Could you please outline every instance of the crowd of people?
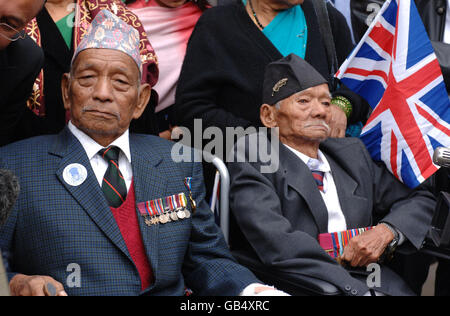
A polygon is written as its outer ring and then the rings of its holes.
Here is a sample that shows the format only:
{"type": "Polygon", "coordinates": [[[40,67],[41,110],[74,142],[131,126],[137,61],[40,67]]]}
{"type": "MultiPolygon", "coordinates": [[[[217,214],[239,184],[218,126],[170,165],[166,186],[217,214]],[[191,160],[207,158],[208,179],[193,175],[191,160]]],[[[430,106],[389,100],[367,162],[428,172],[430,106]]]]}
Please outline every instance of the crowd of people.
{"type": "MultiPolygon", "coordinates": [[[[432,258],[414,260],[427,238],[440,190],[448,190],[448,176],[444,169],[420,187],[411,190],[393,176],[383,164],[375,163],[358,137],[372,110],[365,100],[332,77],[350,53],[367,24],[357,23],[352,17],[368,21],[370,3],[381,5],[384,1],[330,1],[323,7],[312,0],[234,0],[214,6],[205,0],[0,0],[0,168],[17,176],[15,203],[0,203],[0,252],[6,268],[11,295],[48,295],[51,286],[55,295],[283,295],[296,294],[271,284],[232,256],[235,250],[273,272],[289,274],[294,282],[301,274],[331,283],[344,295],[418,295],[432,258]],[[278,143],[278,169],[266,174],[260,171],[266,163],[249,135],[233,149],[238,157],[227,164],[231,177],[230,206],[232,213],[230,243],[226,242],[207,201],[212,194],[215,168],[207,162],[198,162],[196,149],[182,147],[190,161],[177,162],[173,159],[174,133],[181,126],[196,135],[196,121],[201,119],[202,131],[217,127],[225,136],[228,128],[264,128],[277,133],[263,137],[264,149],[278,143]],[[366,266],[379,263],[382,283],[375,288],[368,287],[366,266]],[[358,234],[330,252],[323,240],[358,230],[358,234]],[[68,265],[80,266],[82,282],[67,284],[68,265]]],[[[416,1],[446,77],[450,28],[450,9],[444,1],[416,1]],[[437,22],[432,15],[437,11],[441,17],[437,22]]],[[[442,261],[438,294],[446,294],[447,262],[442,261]]],[[[226,140],[211,154],[225,153],[226,140]]]]}

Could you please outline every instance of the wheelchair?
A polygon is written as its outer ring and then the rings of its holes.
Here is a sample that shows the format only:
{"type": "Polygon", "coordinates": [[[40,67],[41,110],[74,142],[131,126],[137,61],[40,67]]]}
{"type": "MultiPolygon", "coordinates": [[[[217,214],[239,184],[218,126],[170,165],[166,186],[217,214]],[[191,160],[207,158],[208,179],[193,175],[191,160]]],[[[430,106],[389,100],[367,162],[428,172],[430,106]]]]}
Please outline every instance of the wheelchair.
{"type": "MultiPolygon", "coordinates": [[[[239,263],[253,272],[262,282],[275,286],[276,288],[294,296],[336,296],[343,295],[341,291],[331,283],[305,275],[294,275],[280,272],[276,272],[265,266],[256,260],[241,252],[231,250],[232,254],[239,263]]],[[[213,196],[211,204],[211,210],[216,216],[217,221],[223,233],[226,243],[230,245],[230,215],[229,204],[230,176],[225,163],[219,158],[206,153],[217,170],[216,177],[214,184],[213,196]],[[219,191],[220,196],[214,194],[219,191]]]]}
{"type": "Polygon", "coordinates": [[[433,217],[431,228],[427,237],[421,250],[422,253],[438,258],[450,261],[450,194],[446,192],[440,192],[436,209],[435,213],[433,217]]]}
{"type": "MultiPolygon", "coordinates": [[[[343,294],[338,288],[328,282],[304,275],[294,275],[286,273],[275,272],[261,263],[245,254],[236,250],[232,250],[232,254],[239,263],[248,268],[263,282],[273,285],[279,289],[296,296],[304,296],[308,295],[319,296],[338,296],[343,294]]],[[[446,260],[450,260],[450,194],[445,192],[441,192],[436,210],[429,233],[420,252],[429,256],[446,260]]],[[[217,170],[216,179],[214,186],[214,192],[220,191],[220,196],[213,200],[212,210],[216,215],[217,221],[229,246],[230,242],[230,215],[229,204],[230,176],[227,168],[224,162],[217,157],[210,155],[210,160],[217,170]],[[218,203],[218,207],[214,206],[218,203]]],[[[402,254],[412,253],[412,249],[398,252],[402,254]]]]}

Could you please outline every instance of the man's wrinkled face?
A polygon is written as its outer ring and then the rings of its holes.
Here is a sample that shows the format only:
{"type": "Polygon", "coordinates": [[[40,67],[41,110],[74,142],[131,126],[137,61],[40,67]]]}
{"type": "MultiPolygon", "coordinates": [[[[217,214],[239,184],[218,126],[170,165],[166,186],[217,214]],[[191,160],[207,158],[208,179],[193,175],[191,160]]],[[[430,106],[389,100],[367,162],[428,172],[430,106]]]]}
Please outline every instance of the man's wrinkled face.
{"type": "Polygon", "coordinates": [[[292,140],[299,139],[314,142],[319,142],[324,140],[329,137],[330,131],[331,109],[330,111],[331,101],[331,97],[327,83],[322,85],[310,88],[295,94],[280,102],[280,107],[276,110],[275,119],[279,128],[279,134],[282,141],[286,139],[292,140]]]}
{"type": "Polygon", "coordinates": [[[29,22],[39,13],[43,6],[45,0],[0,0],[0,50],[4,49],[12,42],[7,38],[13,38],[17,33],[17,31],[22,31],[29,22]],[[9,25],[7,27],[3,24],[9,25]]]}
{"type": "Polygon", "coordinates": [[[78,55],[73,65],[71,73],[63,78],[63,93],[65,108],[70,110],[72,123],[100,144],[111,142],[123,134],[129,127],[131,120],[139,118],[143,112],[148,101],[150,88],[147,84],[141,86],[138,67],[131,57],[120,51],[105,49],[87,49],[78,55]],[[142,96],[143,89],[145,93],[142,96]]]}

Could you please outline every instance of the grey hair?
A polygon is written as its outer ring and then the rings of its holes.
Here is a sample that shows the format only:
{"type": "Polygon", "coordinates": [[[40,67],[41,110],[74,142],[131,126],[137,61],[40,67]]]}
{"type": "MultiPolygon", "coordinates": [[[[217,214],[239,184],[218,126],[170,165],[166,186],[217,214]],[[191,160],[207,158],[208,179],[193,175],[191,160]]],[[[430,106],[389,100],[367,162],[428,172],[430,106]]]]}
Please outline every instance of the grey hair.
{"type": "Polygon", "coordinates": [[[3,225],[7,218],[19,195],[20,189],[19,182],[15,175],[11,172],[7,170],[0,169],[0,226],[3,225]]]}

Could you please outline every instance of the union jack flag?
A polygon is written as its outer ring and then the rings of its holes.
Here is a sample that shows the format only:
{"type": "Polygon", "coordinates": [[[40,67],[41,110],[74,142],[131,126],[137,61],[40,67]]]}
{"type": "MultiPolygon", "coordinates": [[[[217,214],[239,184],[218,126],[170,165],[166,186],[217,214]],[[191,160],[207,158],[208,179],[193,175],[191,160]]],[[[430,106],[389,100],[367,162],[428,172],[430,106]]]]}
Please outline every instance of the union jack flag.
{"type": "Polygon", "coordinates": [[[439,146],[450,147],[450,102],[438,61],[414,2],[410,0],[387,0],[365,35],[352,53],[344,63],[336,75],[346,86],[367,100],[373,111],[361,135],[362,140],[375,160],[384,162],[390,171],[405,184],[412,188],[417,186],[435,173],[439,168],[432,163],[434,149],[439,146]]]}

